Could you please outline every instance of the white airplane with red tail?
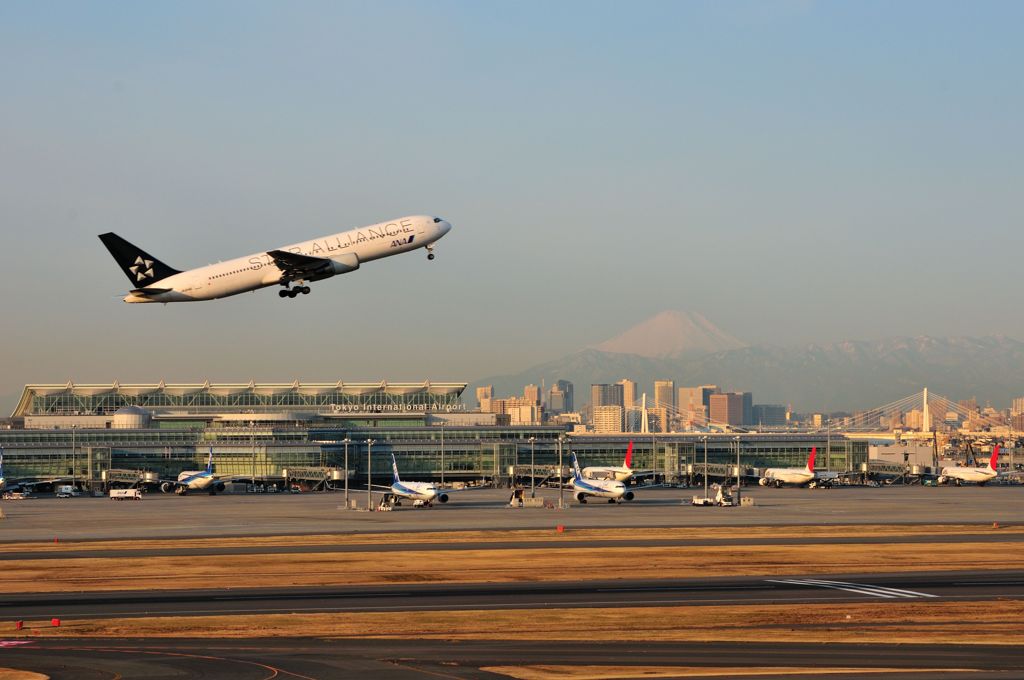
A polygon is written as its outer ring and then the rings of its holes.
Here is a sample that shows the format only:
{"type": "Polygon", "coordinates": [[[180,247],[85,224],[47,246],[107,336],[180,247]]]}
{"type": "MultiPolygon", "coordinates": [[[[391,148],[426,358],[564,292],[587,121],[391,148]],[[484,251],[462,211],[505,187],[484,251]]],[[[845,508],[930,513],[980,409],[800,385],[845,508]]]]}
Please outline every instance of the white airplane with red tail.
{"type": "Polygon", "coordinates": [[[955,466],[943,467],[937,481],[940,485],[952,481],[958,486],[964,483],[975,483],[980,486],[995,478],[999,475],[997,467],[1000,445],[994,445],[991,457],[987,466],[977,467],[955,466]]]}

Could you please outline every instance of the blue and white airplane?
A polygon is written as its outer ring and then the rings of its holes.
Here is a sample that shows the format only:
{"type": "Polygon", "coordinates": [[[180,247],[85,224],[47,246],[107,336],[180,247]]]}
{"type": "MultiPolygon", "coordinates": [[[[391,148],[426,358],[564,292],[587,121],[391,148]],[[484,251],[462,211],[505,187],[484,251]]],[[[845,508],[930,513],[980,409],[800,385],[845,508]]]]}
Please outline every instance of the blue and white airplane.
{"type": "Polygon", "coordinates": [[[449,498],[448,493],[439,491],[433,483],[425,482],[403,482],[400,478],[396,460],[392,452],[393,483],[390,487],[391,492],[397,499],[407,499],[415,501],[422,501],[425,505],[430,506],[436,501],[443,504],[448,502],[449,498]]]}
{"type": "Polygon", "coordinates": [[[631,502],[634,498],[634,493],[627,490],[624,483],[615,479],[590,479],[583,476],[575,452],[572,456],[574,475],[572,482],[573,495],[580,504],[587,504],[587,497],[604,498],[610,503],[620,503],[624,500],[631,502]]]}
{"type": "Polygon", "coordinates": [[[213,448],[210,447],[206,469],[202,471],[184,471],[179,474],[176,480],[161,482],[160,489],[165,493],[173,492],[179,495],[184,495],[190,491],[208,491],[210,495],[214,495],[219,491],[225,491],[225,484],[221,477],[215,474],[213,470],[213,448]]]}
{"type": "Polygon", "coordinates": [[[311,292],[306,284],[357,270],[364,263],[421,248],[428,250],[428,259],[434,259],[434,244],[451,230],[451,224],[442,218],[425,215],[414,215],[351,230],[185,271],[176,270],[112,232],[98,236],[127,276],[133,288],[123,299],[128,303],[162,303],[213,300],[272,286],[282,286],[278,296],[291,298],[311,292]]]}

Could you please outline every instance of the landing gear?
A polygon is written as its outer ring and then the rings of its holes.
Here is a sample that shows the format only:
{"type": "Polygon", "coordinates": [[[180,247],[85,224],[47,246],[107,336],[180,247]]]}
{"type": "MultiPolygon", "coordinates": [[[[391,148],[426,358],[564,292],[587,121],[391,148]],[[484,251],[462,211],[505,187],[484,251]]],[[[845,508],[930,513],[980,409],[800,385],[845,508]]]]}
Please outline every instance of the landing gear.
{"type": "Polygon", "coordinates": [[[312,290],[307,286],[298,286],[288,289],[279,290],[279,297],[284,298],[284,297],[293,298],[300,294],[309,294],[312,290]]]}
{"type": "Polygon", "coordinates": [[[435,259],[435,255],[433,252],[433,245],[429,245],[425,247],[428,252],[427,256],[428,260],[433,260],[435,259]]]}

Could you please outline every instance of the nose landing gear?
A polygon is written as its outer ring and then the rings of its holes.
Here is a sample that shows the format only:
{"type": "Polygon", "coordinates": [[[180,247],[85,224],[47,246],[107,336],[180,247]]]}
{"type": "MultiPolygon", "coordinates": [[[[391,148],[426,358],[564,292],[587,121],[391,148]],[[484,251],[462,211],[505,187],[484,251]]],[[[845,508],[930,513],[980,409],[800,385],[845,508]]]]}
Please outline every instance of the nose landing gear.
{"type": "Polygon", "coordinates": [[[429,260],[433,260],[435,259],[435,255],[433,252],[433,245],[429,245],[425,247],[428,252],[427,259],[429,260]]]}

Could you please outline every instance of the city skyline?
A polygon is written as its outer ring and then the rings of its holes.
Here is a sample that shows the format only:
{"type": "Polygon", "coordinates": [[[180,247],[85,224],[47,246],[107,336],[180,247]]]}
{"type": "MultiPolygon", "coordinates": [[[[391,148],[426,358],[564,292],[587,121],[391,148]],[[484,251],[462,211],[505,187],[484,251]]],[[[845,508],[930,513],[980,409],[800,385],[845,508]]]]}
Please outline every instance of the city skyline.
{"type": "Polygon", "coordinates": [[[524,3],[501,8],[456,3],[300,6],[210,4],[7,6],[0,24],[0,54],[6,63],[0,192],[5,224],[0,264],[18,287],[5,296],[1,399],[30,382],[183,380],[471,380],[514,370],[586,347],[664,308],[704,312],[749,344],[788,344],[902,336],[1024,336],[1012,282],[1023,152],[1016,116],[1023,94],[1010,87],[1022,49],[1014,31],[1024,10],[1014,3],[954,4],[653,3],[641,6],[524,3]],[[294,240],[414,213],[440,214],[455,225],[432,263],[421,257],[386,263],[334,281],[291,305],[259,292],[203,306],[136,309],[118,303],[126,284],[95,236],[113,230],[177,268],[198,266],[294,240]]]}

